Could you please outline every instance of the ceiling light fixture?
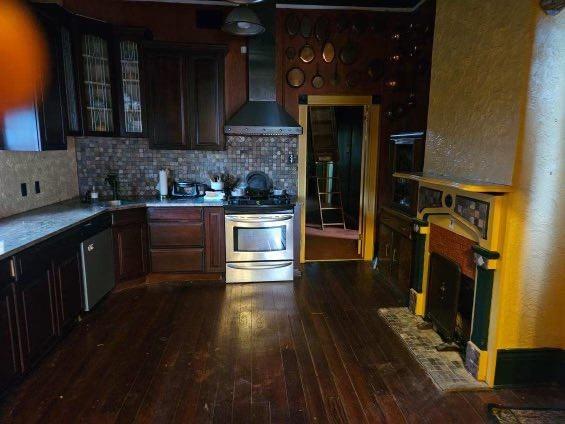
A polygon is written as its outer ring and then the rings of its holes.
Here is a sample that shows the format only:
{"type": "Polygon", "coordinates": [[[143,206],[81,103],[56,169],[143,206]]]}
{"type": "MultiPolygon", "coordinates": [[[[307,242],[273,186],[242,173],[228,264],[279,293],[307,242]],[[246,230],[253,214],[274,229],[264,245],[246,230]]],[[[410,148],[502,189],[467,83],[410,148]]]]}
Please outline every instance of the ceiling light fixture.
{"type": "Polygon", "coordinates": [[[265,28],[260,21],[256,14],[246,6],[237,6],[228,15],[222,27],[223,31],[236,35],[243,36],[252,36],[260,34],[264,32],[265,28]]]}

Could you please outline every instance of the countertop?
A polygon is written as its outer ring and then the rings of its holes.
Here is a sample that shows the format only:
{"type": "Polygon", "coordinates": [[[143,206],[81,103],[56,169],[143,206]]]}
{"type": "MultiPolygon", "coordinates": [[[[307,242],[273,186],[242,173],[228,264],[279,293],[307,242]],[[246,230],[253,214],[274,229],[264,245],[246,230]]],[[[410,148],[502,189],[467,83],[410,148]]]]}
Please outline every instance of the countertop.
{"type": "Polygon", "coordinates": [[[93,205],[81,203],[78,199],[63,202],[47,206],[9,217],[0,220],[0,260],[4,259],[93,218],[105,212],[110,211],[143,207],[164,207],[225,206],[225,201],[206,201],[202,198],[192,199],[169,199],[161,200],[153,198],[147,199],[126,200],[120,206],[109,206],[103,203],[93,205]]]}

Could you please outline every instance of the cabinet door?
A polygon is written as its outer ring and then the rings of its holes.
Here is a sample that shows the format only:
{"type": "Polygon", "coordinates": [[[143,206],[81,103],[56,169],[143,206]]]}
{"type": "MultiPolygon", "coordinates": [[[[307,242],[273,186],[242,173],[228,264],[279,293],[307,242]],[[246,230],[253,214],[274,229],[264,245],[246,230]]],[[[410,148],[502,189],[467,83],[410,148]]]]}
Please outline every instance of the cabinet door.
{"type": "Polygon", "coordinates": [[[393,236],[393,232],[388,226],[380,224],[379,228],[378,245],[378,269],[381,274],[388,280],[390,278],[391,268],[391,263],[393,236]]]}
{"type": "Polygon", "coordinates": [[[113,228],[114,240],[114,249],[116,269],[116,278],[118,282],[125,281],[143,276],[147,273],[147,242],[146,225],[136,223],[131,225],[118,226],[113,228]]]}
{"type": "Polygon", "coordinates": [[[224,218],[224,208],[208,207],[205,211],[205,272],[225,272],[225,241],[224,218]]]}
{"type": "Polygon", "coordinates": [[[13,284],[6,284],[0,280],[0,380],[0,392],[7,388],[12,381],[19,376],[21,368],[17,329],[14,290],[13,284]]]}
{"type": "Polygon", "coordinates": [[[120,132],[123,137],[143,137],[145,134],[145,120],[144,113],[145,109],[143,88],[144,80],[142,61],[142,55],[143,51],[142,40],[148,36],[148,32],[140,28],[126,28],[120,27],[115,32],[115,62],[117,66],[118,98],[119,100],[118,105],[120,124],[120,132]]]}
{"type": "Polygon", "coordinates": [[[147,96],[147,108],[148,136],[150,140],[150,146],[155,149],[188,149],[189,145],[187,102],[188,98],[188,79],[187,64],[183,53],[174,51],[157,49],[145,49],[145,61],[147,96]]]}
{"type": "Polygon", "coordinates": [[[400,235],[395,235],[394,251],[396,252],[396,261],[398,265],[397,277],[396,281],[398,290],[408,305],[411,283],[412,256],[413,252],[412,241],[409,239],[400,235]]]}
{"type": "Polygon", "coordinates": [[[191,149],[198,150],[221,150],[225,148],[224,125],[224,60],[222,53],[199,54],[190,55],[191,94],[190,99],[191,135],[191,149]]]}
{"type": "Polygon", "coordinates": [[[73,22],[74,44],[79,72],[82,113],[83,131],[85,135],[106,136],[113,136],[117,134],[118,122],[116,104],[116,89],[113,77],[113,63],[111,39],[111,27],[106,24],[86,18],[76,17],[73,22]]]}
{"type": "Polygon", "coordinates": [[[17,283],[17,293],[19,308],[18,313],[22,342],[22,352],[23,362],[26,369],[36,363],[48,350],[56,340],[57,336],[55,309],[53,298],[54,292],[53,281],[50,264],[43,265],[41,264],[33,276],[17,283]]]}
{"type": "Polygon", "coordinates": [[[54,262],[55,288],[56,297],[59,334],[63,333],[65,329],[73,323],[80,313],[82,309],[82,275],[79,246],[77,245],[63,249],[57,254],[54,262]]]}

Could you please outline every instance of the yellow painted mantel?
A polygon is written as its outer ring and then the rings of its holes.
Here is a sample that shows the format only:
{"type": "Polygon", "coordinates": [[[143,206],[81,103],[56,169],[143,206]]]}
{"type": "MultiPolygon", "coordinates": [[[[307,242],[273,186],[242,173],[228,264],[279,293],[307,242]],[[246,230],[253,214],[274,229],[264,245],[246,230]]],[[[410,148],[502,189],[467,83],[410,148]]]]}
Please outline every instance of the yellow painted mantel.
{"type": "Polygon", "coordinates": [[[512,191],[512,187],[508,185],[483,182],[459,178],[455,179],[429,173],[407,173],[397,172],[392,175],[398,178],[403,178],[444,187],[475,193],[508,193],[512,191]]]}

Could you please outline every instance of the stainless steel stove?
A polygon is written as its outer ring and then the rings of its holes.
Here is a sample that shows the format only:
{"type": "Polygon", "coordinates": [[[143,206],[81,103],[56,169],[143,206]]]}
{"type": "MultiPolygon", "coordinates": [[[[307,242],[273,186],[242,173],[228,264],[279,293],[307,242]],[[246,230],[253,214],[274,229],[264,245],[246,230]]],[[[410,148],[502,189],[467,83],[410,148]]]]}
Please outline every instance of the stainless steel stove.
{"type": "Polygon", "coordinates": [[[271,196],[262,198],[242,197],[228,199],[228,203],[225,207],[226,257],[226,283],[236,283],[276,281],[291,281],[293,277],[294,263],[293,241],[294,231],[294,199],[288,196],[271,196]]]}

